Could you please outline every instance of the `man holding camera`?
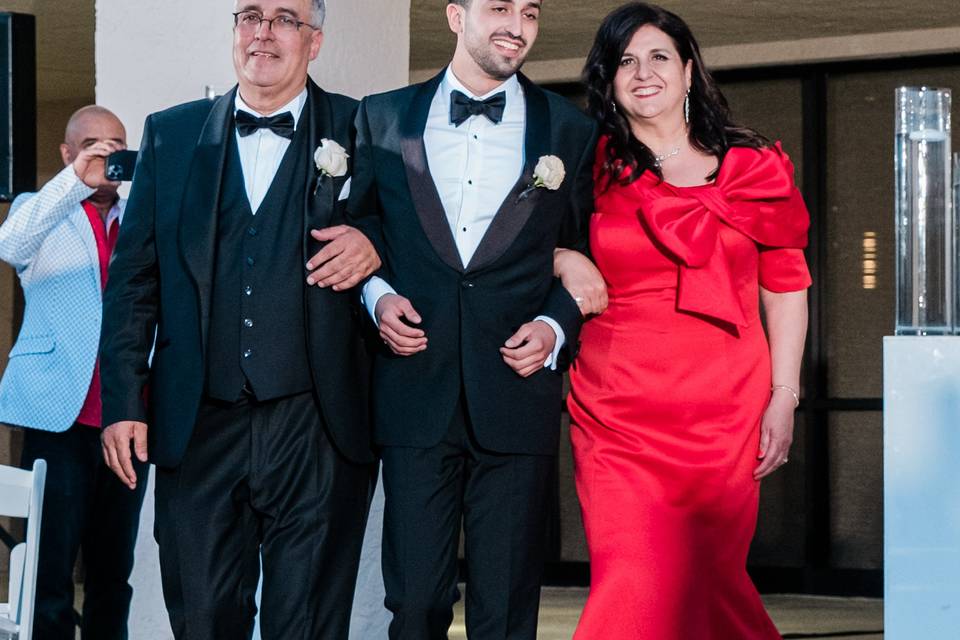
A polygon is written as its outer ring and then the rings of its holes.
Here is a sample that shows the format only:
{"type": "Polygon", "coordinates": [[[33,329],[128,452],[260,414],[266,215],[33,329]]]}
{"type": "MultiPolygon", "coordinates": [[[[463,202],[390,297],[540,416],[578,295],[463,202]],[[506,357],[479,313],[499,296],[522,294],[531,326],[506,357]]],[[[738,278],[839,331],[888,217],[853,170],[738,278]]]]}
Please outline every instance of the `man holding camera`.
{"type": "MultiPolygon", "coordinates": [[[[86,567],[82,626],[84,638],[125,638],[132,590],[128,583],[133,564],[136,535],[145,482],[131,492],[105,465],[100,444],[101,413],[100,382],[97,353],[101,330],[102,291],[107,279],[107,268],[126,204],[116,191],[120,183],[109,181],[105,174],[106,158],[126,146],[125,128],[115,115],[101,106],[86,106],[71,116],[60,149],[65,168],[36,193],[19,195],[0,229],[0,258],[17,269],[26,301],[22,327],[0,384],[0,422],[25,428],[21,465],[28,470],[38,458],[48,463],[41,529],[34,638],[41,640],[75,638],[73,569],[81,546],[86,567]]],[[[145,474],[147,464],[136,462],[145,474]]]]}

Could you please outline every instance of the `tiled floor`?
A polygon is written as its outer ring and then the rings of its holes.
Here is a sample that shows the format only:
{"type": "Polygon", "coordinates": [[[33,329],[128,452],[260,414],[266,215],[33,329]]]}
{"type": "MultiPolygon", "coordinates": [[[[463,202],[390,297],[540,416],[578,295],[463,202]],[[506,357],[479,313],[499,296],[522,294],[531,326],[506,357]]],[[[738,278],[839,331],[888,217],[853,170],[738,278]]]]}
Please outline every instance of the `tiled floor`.
{"type": "MultiPolygon", "coordinates": [[[[882,600],[853,598],[834,598],[788,595],[776,595],[763,598],[771,615],[786,640],[808,638],[820,640],[882,640],[883,612],[882,600]]],[[[538,640],[570,640],[586,596],[586,590],[574,588],[544,588],[542,597],[538,640]]],[[[463,623],[462,600],[456,610],[456,616],[450,635],[450,640],[462,640],[466,638],[463,623]]]]}

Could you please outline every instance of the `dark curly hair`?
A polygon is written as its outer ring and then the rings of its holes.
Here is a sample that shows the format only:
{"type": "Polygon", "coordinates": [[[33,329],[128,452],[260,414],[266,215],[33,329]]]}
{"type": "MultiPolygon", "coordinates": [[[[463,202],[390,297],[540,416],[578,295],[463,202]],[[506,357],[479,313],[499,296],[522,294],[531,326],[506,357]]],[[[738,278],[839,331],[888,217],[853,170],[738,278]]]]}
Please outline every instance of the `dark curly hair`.
{"type": "MultiPolygon", "coordinates": [[[[583,79],[588,95],[588,111],[600,124],[600,132],[609,138],[601,177],[627,184],[637,179],[646,171],[651,171],[662,180],[662,171],[656,166],[653,152],[635,137],[625,116],[615,110],[613,82],[623,55],[635,33],[643,26],[652,25],[664,32],[672,39],[684,65],[692,60],[692,80],[689,95],[689,140],[692,146],[717,158],[719,164],[731,146],[758,148],[768,147],[772,143],[754,130],[736,125],[732,122],[728,103],[703,62],[698,45],[688,26],[679,16],[656,5],[640,2],[629,2],[610,13],[600,26],[583,70],[583,79]]],[[[715,179],[717,170],[707,178],[715,179]]]]}

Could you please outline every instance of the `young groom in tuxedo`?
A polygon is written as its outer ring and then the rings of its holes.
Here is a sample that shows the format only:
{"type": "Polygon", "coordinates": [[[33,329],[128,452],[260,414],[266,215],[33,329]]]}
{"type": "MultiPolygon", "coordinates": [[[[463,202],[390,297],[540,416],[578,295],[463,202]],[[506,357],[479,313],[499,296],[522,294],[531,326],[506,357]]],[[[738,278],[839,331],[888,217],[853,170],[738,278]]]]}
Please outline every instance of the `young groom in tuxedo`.
{"type": "Polygon", "coordinates": [[[541,90],[517,72],[537,37],[541,6],[540,0],[459,0],[446,6],[450,28],[457,34],[457,49],[449,67],[426,83],[364,99],[358,113],[354,184],[348,209],[351,220],[375,242],[385,267],[363,287],[363,299],[386,344],[374,367],[374,439],[381,448],[386,502],[383,560],[387,607],[394,613],[390,638],[417,640],[446,638],[457,591],[457,551],[462,520],[467,564],[466,623],[470,639],[535,638],[548,497],[553,482],[560,421],[562,362],[570,360],[582,319],[576,303],[552,274],[555,247],[582,247],[592,202],[591,168],[596,134],[594,124],[563,98],[541,90]]]}
{"type": "Polygon", "coordinates": [[[188,103],[148,116],[132,192],[106,290],[102,355],[105,456],[116,473],[132,487],[141,482],[131,466],[131,456],[156,463],[156,526],[165,601],[177,639],[245,639],[252,633],[260,559],[263,565],[262,638],[345,639],[373,476],[369,444],[368,371],[360,338],[361,314],[354,286],[381,264],[372,245],[361,232],[343,225],[355,101],[325,92],[308,79],[307,68],[323,42],[324,0],[239,0],[234,15],[233,59],[239,86],[217,100],[188,103]],[[147,361],[156,334],[152,367],[147,361]]]}

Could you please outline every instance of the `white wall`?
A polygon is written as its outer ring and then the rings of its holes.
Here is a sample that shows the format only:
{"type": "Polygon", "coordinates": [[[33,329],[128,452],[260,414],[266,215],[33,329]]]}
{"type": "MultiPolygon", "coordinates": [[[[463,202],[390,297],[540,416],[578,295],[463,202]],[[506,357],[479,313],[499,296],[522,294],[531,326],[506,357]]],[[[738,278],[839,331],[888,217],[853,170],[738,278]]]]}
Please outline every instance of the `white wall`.
{"type": "MultiPolygon", "coordinates": [[[[96,91],[98,103],[114,111],[126,125],[131,148],[138,146],[145,117],[150,113],[179,103],[201,98],[205,85],[212,85],[221,93],[235,84],[231,53],[233,0],[165,0],[161,2],[132,2],[128,0],[96,0],[96,91]],[[171,16],[175,16],[174,25],[156,26],[171,16]]],[[[409,78],[410,0],[327,0],[328,6],[324,45],[317,60],[311,66],[311,76],[325,89],[357,97],[406,85],[409,78]]]]}
{"type": "MultiPolygon", "coordinates": [[[[233,0],[166,0],[157,3],[126,0],[96,0],[96,102],[114,111],[127,126],[129,147],[139,147],[144,119],[149,113],[203,96],[204,86],[211,85],[221,94],[235,83],[231,57],[233,0]],[[174,16],[174,24],[157,28],[158,22],[174,16]]],[[[357,97],[406,85],[409,78],[409,26],[410,0],[329,0],[324,46],[311,68],[311,75],[323,88],[357,97]]],[[[144,503],[133,578],[134,596],[131,612],[131,637],[135,640],[161,640],[171,637],[161,595],[156,545],[153,539],[153,499],[151,487],[144,503]]]]}

